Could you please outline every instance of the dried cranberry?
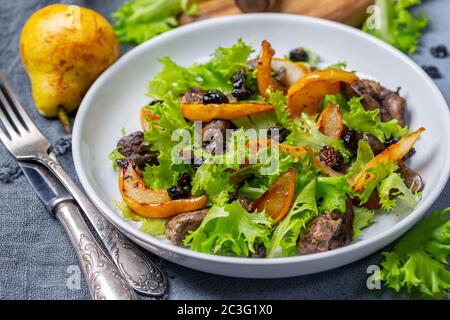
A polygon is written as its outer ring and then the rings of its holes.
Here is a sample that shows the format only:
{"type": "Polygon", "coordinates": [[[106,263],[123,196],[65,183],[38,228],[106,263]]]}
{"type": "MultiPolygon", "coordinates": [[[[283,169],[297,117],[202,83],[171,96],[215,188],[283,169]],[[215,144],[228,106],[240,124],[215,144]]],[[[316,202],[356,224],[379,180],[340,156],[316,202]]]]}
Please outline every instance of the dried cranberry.
{"type": "Polygon", "coordinates": [[[181,172],[178,177],[177,182],[178,186],[182,187],[186,187],[191,188],[191,176],[186,172],[181,172]]]}
{"type": "Polygon", "coordinates": [[[360,139],[361,141],[362,136],[358,131],[348,128],[344,131],[342,138],[345,146],[348,150],[354,154],[356,154],[358,147],[358,143],[360,139]]]}
{"type": "Polygon", "coordinates": [[[171,200],[175,200],[184,198],[188,198],[190,195],[190,190],[186,190],[185,188],[180,188],[179,186],[175,186],[175,185],[167,189],[168,194],[171,200]]]}
{"type": "Polygon", "coordinates": [[[309,60],[309,56],[307,52],[302,48],[297,48],[292,50],[291,50],[289,54],[289,58],[291,61],[298,62],[304,62],[309,60]]]}
{"type": "Polygon", "coordinates": [[[186,172],[181,172],[177,180],[177,185],[174,185],[168,188],[167,191],[170,198],[170,199],[174,200],[178,199],[187,198],[191,195],[191,179],[190,175],[186,172]]]}
{"type": "Polygon", "coordinates": [[[432,55],[436,58],[446,58],[448,55],[448,51],[446,46],[444,45],[437,45],[439,46],[433,47],[430,50],[432,55]]]}
{"type": "Polygon", "coordinates": [[[254,246],[255,252],[251,253],[250,252],[250,257],[253,258],[265,258],[266,256],[266,247],[262,244],[257,241],[255,241],[254,246]]]}
{"type": "Polygon", "coordinates": [[[337,151],[333,148],[329,146],[325,146],[320,149],[319,154],[320,161],[333,169],[337,171],[341,171],[343,165],[344,159],[341,153],[337,151]]]}
{"type": "Polygon", "coordinates": [[[219,104],[228,103],[229,101],[227,97],[221,92],[217,90],[209,90],[204,94],[203,99],[203,103],[206,104],[219,104]]]}
{"type": "Polygon", "coordinates": [[[278,126],[274,126],[269,128],[267,134],[270,139],[274,138],[277,132],[278,134],[278,138],[280,143],[284,142],[289,135],[290,133],[290,131],[286,128],[278,126]]]}
{"type": "Polygon", "coordinates": [[[244,100],[250,98],[250,97],[253,93],[253,91],[246,86],[246,82],[247,78],[245,72],[245,70],[241,68],[232,78],[233,87],[232,94],[233,96],[239,100],[244,100]]]}
{"type": "Polygon", "coordinates": [[[434,66],[422,66],[422,67],[427,74],[433,79],[438,79],[442,78],[442,75],[438,68],[434,66]]]}

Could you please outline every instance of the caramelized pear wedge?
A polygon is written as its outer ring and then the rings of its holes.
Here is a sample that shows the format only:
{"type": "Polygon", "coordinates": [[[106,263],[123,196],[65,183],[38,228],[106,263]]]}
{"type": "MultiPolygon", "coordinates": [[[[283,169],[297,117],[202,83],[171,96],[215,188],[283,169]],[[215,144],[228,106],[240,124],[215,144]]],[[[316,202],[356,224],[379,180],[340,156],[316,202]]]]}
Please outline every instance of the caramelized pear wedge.
{"type": "Polygon", "coordinates": [[[273,58],[271,65],[272,70],[276,73],[284,69],[284,75],[282,83],[284,85],[288,88],[295,84],[298,80],[307,74],[310,70],[306,65],[295,63],[289,60],[285,59],[277,58],[273,58]]]}
{"type": "Polygon", "coordinates": [[[267,40],[262,40],[262,46],[261,53],[256,67],[257,71],[257,79],[258,91],[263,97],[267,98],[267,90],[273,90],[275,86],[274,85],[272,77],[272,59],[275,53],[275,52],[271,45],[267,40]]]}
{"type": "Polygon", "coordinates": [[[273,218],[275,223],[277,223],[282,220],[289,211],[294,199],[295,191],[295,183],[296,171],[290,167],[288,171],[280,175],[270,187],[255,204],[255,209],[260,212],[264,211],[273,218]]]}
{"type": "Polygon", "coordinates": [[[322,162],[320,160],[317,156],[313,158],[313,165],[315,168],[320,170],[321,172],[330,177],[339,177],[344,175],[343,173],[333,170],[333,169],[322,162]]]}
{"type": "Polygon", "coordinates": [[[362,192],[369,183],[373,181],[376,177],[368,172],[369,169],[376,168],[379,164],[383,163],[389,163],[392,161],[401,162],[404,157],[412,148],[420,136],[425,130],[423,127],[405,136],[401,140],[394,144],[390,146],[382,152],[376,156],[364,166],[362,170],[357,174],[353,181],[352,186],[354,190],[358,192],[362,192]]]}
{"type": "Polygon", "coordinates": [[[256,153],[260,149],[265,148],[272,144],[273,145],[278,148],[280,152],[287,153],[293,157],[301,160],[305,159],[308,153],[314,155],[313,160],[313,167],[319,170],[326,175],[332,177],[336,177],[343,176],[344,174],[336,171],[331,168],[320,161],[313,150],[309,147],[298,146],[294,146],[285,144],[279,144],[275,143],[271,140],[261,140],[257,141],[250,141],[248,146],[251,152],[256,153]]]}
{"type": "Polygon", "coordinates": [[[213,120],[231,120],[238,117],[246,116],[258,113],[271,111],[275,108],[270,104],[248,103],[235,103],[213,104],[189,104],[181,103],[180,106],[183,117],[191,121],[198,121],[209,122],[213,120]]]}
{"type": "Polygon", "coordinates": [[[307,156],[308,152],[313,152],[312,148],[306,147],[289,145],[282,143],[281,144],[269,139],[255,140],[249,142],[247,146],[251,152],[256,153],[261,149],[266,148],[272,145],[277,148],[280,152],[287,153],[296,158],[303,160],[307,156]]]}
{"type": "Polygon", "coordinates": [[[340,111],[340,107],[336,104],[332,104],[325,108],[321,113],[317,121],[317,127],[320,132],[327,136],[332,137],[338,139],[341,137],[343,130],[343,117],[340,111]]]}
{"type": "Polygon", "coordinates": [[[351,84],[355,82],[359,79],[354,73],[337,69],[328,69],[320,71],[316,71],[308,73],[297,81],[294,85],[289,88],[286,101],[290,117],[294,118],[298,116],[303,112],[312,115],[318,113],[322,102],[323,96],[329,94],[337,94],[340,90],[341,83],[351,84]]]}
{"type": "Polygon", "coordinates": [[[206,195],[191,198],[171,200],[166,190],[154,190],[145,186],[140,170],[135,164],[129,162],[121,168],[119,178],[119,188],[122,195],[123,199],[130,209],[140,216],[151,218],[167,218],[177,215],[181,213],[194,211],[202,209],[206,207],[207,197],[206,195]]]}

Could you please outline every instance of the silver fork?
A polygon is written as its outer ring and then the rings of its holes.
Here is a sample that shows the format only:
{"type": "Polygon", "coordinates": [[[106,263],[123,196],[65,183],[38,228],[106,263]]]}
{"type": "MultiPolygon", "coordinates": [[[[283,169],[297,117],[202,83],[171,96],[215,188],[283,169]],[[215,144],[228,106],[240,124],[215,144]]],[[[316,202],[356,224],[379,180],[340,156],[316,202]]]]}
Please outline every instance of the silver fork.
{"type": "Polygon", "coordinates": [[[114,264],[130,286],[138,292],[145,295],[158,296],[164,294],[167,288],[167,281],[165,276],[155,264],[146,256],[106,219],[72,180],[63,169],[50,149],[50,144],[33,123],[16,97],[4,76],[0,73],[0,95],[0,100],[5,110],[0,109],[0,121],[3,126],[4,130],[0,130],[0,139],[12,155],[19,161],[36,161],[47,167],[61,182],[74,198],[100,237],[114,264]]]}

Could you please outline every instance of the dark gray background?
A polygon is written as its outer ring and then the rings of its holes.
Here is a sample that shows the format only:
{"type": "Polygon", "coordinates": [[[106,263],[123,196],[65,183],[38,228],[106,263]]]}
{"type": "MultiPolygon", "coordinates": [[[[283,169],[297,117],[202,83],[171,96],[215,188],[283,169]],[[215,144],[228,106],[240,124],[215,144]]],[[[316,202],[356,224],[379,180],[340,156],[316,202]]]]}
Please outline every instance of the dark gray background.
{"type": "MultiPolygon", "coordinates": [[[[15,172],[14,163],[0,143],[0,181],[0,242],[0,299],[88,299],[89,295],[82,279],[80,289],[69,289],[67,284],[72,266],[77,266],[77,260],[60,225],[50,217],[23,176],[13,179],[15,172]]],[[[168,276],[170,281],[170,290],[165,299],[362,299],[399,298],[403,297],[388,290],[368,290],[366,286],[367,274],[367,267],[380,262],[382,256],[378,253],[339,269],[313,275],[279,280],[260,280],[240,279],[217,276],[188,269],[154,257],[168,276]]],[[[29,16],[36,10],[55,1],[34,0],[0,0],[0,70],[4,73],[22,102],[39,127],[52,142],[61,147],[62,126],[56,121],[45,119],[38,115],[32,101],[29,81],[22,67],[18,47],[21,28],[29,16]]],[[[450,48],[450,0],[425,0],[423,5],[416,9],[424,10],[433,18],[423,38],[420,51],[412,57],[420,65],[431,64],[439,67],[445,78],[436,81],[449,103],[450,101],[450,58],[437,60],[430,55],[429,48],[438,44],[447,44],[450,48]]],[[[109,1],[85,0],[87,1],[60,1],[64,3],[78,4],[95,9],[107,17],[123,2],[119,0],[109,1]]],[[[431,209],[442,209],[450,204],[450,183],[431,209]]],[[[76,178],[70,152],[59,157],[64,167],[72,176],[76,178]]]]}

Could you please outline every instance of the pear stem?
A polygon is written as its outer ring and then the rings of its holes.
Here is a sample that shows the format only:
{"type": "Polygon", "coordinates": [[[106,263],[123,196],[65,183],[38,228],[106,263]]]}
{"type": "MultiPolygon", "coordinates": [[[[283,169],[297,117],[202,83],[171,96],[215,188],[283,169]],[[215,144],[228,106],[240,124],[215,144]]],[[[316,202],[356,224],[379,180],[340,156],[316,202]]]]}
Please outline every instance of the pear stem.
{"type": "Polygon", "coordinates": [[[72,132],[72,125],[68,116],[68,115],[65,110],[62,106],[59,106],[58,109],[57,113],[57,117],[62,124],[65,132],[67,134],[71,134],[72,132]]]}

